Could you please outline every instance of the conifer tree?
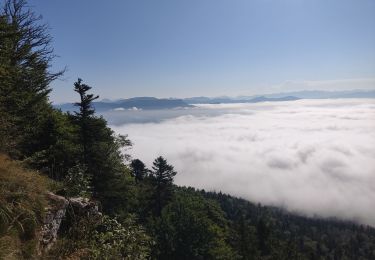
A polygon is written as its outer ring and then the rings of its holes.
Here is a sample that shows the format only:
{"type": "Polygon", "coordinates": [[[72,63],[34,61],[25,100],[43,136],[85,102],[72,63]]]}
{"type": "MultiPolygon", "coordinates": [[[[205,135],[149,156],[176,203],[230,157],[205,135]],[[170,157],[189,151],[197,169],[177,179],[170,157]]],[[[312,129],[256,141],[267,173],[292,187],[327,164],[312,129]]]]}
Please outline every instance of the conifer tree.
{"type": "Polygon", "coordinates": [[[71,117],[80,130],[79,144],[81,147],[81,157],[79,163],[84,165],[86,170],[85,175],[91,179],[90,185],[93,196],[100,200],[104,208],[108,212],[113,212],[117,209],[123,210],[127,207],[130,207],[129,199],[131,195],[129,190],[130,176],[130,172],[127,168],[124,163],[127,157],[122,152],[123,147],[132,145],[126,136],[116,135],[108,126],[106,120],[102,117],[96,116],[92,102],[99,97],[88,93],[91,87],[83,83],[80,78],[74,85],[74,90],[80,95],[80,101],[74,104],[80,108],[71,117]]]}
{"type": "Polygon", "coordinates": [[[79,111],[75,112],[78,123],[81,129],[81,137],[83,152],[83,160],[85,164],[88,164],[88,153],[89,146],[92,141],[91,134],[93,129],[90,129],[90,125],[94,115],[95,111],[92,105],[93,101],[100,97],[95,95],[86,93],[92,88],[87,85],[82,83],[82,79],[79,78],[77,82],[74,83],[74,89],[80,96],[80,102],[76,102],[75,105],[79,107],[79,111]]]}
{"type": "Polygon", "coordinates": [[[49,136],[43,132],[45,122],[52,110],[52,108],[48,101],[48,95],[51,90],[49,84],[62,75],[64,71],[54,72],[50,71],[51,63],[55,56],[51,44],[52,39],[48,32],[47,25],[41,23],[41,16],[37,16],[28,8],[25,0],[6,0],[0,13],[0,111],[2,128],[3,132],[0,136],[4,151],[13,156],[22,159],[42,150],[46,148],[44,144],[50,142],[43,140],[49,136]]]}
{"type": "Polygon", "coordinates": [[[155,210],[157,215],[160,215],[163,207],[169,202],[172,197],[173,193],[173,177],[178,173],[174,171],[173,166],[168,164],[166,159],[164,159],[161,155],[154,160],[152,169],[151,176],[154,186],[154,192],[155,210]]]}
{"type": "Polygon", "coordinates": [[[138,183],[146,178],[149,172],[145,165],[142,161],[138,159],[133,159],[131,163],[132,173],[135,178],[136,183],[138,183]]]}

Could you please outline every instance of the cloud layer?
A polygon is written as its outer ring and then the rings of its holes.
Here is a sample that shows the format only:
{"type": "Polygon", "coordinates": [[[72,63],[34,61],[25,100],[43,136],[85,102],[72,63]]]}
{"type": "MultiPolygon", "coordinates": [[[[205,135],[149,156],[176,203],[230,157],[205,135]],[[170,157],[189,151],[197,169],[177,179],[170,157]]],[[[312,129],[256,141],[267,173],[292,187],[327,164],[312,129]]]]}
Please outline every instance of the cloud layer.
{"type": "Polygon", "coordinates": [[[128,134],[135,147],[130,151],[133,157],[142,159],[150,166],[154,158],[159,155],[165,156],[178,172],[175,180],[177,184],[225,192],[257,202],[269,205],[283,206],[289,210],[312,216],[335,217],[352,220],[375,226],[375,100],[302,100],[291,102],[244,104],[202,105],[190,115],[184,110],[185,115],[155,123],[129,124],[113,127],[118,133],[128,134]]]}

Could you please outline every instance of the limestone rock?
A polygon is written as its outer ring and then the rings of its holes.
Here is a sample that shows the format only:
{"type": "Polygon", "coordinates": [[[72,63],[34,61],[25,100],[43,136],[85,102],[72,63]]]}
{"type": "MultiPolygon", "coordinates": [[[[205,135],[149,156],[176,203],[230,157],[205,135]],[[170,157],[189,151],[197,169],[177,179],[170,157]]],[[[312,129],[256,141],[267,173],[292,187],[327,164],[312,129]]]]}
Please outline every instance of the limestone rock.
{"type": "Polygon", "coordinates": [[[42,253],[49,250],[57,238],[57,234],[60,227],[62,221],[65,216],[66,212],[69,202],[68,200],[61,196],[56,195],[52,193],[47,193],[46,195],[48,202],[48,206],[45,210],[45,215],[43,220],[43,224],[40,232],[39,239],[39,251],[42,253]]]}
{"type": "Polygon", "coordinates": [[[49,192],[46,195],[48,203],[48,206],[45,210],[45,214],[42,225],[41,230],[39,233],[39,246],[38,251],[40,256],[41,255],[49,250],[57,239],[58,233],[63,221],[66,222],[66,220],[74,216],[74,218],[88,217],[92,218],[99,217],[103,214],[99,210],[98,203],[91,200],[87,198],[78,197],[74,198],[66,198],[54,194],[49,192]]]}
{"type": "Polygon", "coordinates": [[[75,198],[69,198],[69,205],[72,209],[75,215],[83,217],[89,217],[102,216],[101,212],[99,212],[99,208],[98,203],[95,202],[86,198],[81,197],[77,197],[75,198]]]}

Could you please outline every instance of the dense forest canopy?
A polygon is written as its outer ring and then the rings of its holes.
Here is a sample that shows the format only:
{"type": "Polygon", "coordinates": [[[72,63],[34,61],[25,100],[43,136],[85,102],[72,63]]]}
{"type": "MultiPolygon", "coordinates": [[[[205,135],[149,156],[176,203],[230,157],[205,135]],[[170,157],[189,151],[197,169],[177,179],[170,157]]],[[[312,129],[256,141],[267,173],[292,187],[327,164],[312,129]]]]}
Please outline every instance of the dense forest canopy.
{"type": "MultiPolygon", "coordinates": [[[[178,187],[172,182],[177,173],[163,156],[156,157],[151,170],[139,159],[132,159],[122,151],[133,144],[126,136],[118,135],[108,127],[106,120],[95,113],[91,103],[99,97],[90,92],[95,90],[78,78],[73,90],[77,92],[77,113],[65,113],[52,107],[48,98],[52,82],[64,74],[64,70],[53,72],[50,67],[55,56],[47,25],[41,24],[41,18],[33,13],[24,0],[5,0],[0,16],[0,147],[1,151],[0,164],[0,258],[6,259],[10,253],[1,249],[9,248],[14,237],[24,244],[34,240],[43,211],[38,201],[43,201],[43,192],[51,190],[65,197],[86,197],[99,203],[104,215],[98,219],[83,218],[79,219],[69,218],[70,224],[60,230],[58,242],[44,257],[66,259],[80,251],[82,258],[93,259],[375,259],[375,229],[337,220],[310,218],[295,215],[276,208],[262,206],[225,194],[208,192],[188,187],[178,187]],[[24,177],[36,181],[37,189],[23,181],[24,177]],[[17,162],[10,162],[8,157],[17,162]]],[[[15,247],[17,258],[29,259],[36,256],[31,244],[27,247],[15,247]]]]}

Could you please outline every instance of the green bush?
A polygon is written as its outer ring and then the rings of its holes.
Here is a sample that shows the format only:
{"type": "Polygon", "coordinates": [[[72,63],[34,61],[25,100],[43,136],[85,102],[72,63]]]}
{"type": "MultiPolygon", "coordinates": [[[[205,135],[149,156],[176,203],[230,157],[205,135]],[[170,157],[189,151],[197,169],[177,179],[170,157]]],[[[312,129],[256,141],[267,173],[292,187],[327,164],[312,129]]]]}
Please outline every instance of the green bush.
{"type": "Polygon", "coordinates": [[[61,234],[60,238],[54,246],[48,253],[46,259],[62,258],[75,259],[148,259],[150,253],[151,239],[145,232],[142,227],[136,224],[133,217],[129,216],[121,220],[105,216],[88,217],[80,218],[69,224],[70,228],[65,234],[61,234]]]}
{"type": "Polygon", "coordinates": [[[78,164],[69,170],[64,180],[64,184],[66,189],[66,195],[72,197],[77,196],[81,196],[86,197],[90,196],[90,177],[87,173],[87,169],[84,165],[78,164]]]}

